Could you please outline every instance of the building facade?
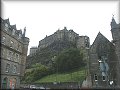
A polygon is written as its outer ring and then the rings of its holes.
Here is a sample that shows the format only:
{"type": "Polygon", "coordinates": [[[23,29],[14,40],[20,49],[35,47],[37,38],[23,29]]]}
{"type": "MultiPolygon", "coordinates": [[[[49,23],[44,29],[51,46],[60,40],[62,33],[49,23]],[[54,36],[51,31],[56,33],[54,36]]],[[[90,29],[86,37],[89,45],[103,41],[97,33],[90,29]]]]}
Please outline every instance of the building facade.
{"type": "Polygon", "coordinates": [[[111,31],[113,39],[113,43],[115,46],[115,48],[118,62],[117,60],[117,67],[118,67],[116,71],[117,71],[117,77],[118,75],[117,80],[117,84],[120,89],[120,22],[118,25],[116,22],[113,16],[111,23],[111,31]]]}
{"type": "Polygon", "coordinates": [[[36,47],[32,47],[31,46],[29,55],[31,56],[35,54],[38,48],[36,47]]]}
{"type": "Polygon", "coordinates": [[[1,29],[0,27],[1,31],[1,86],[0,84],[2,90],[3,89],[16,89],[20,87],[20,78],[24,75],[26,59],[28,47],[29,42],[29,38],[25,37],[26,28],[25,28],[23,33],[22,34],[22,30],[18,30],[16,29],[16,25],[10,25],[9,19],[5,19],[4,21],[1,17],[1,29]]]}
{"type": "Polygon", "coordinates": [[[97,88],[108,88],[113,86],[110,86],[110,82],[114,82],[115,87],[117,82],[116,80],[117,78],[117,71],[116,73],[117,65],[117,57],[115,51],[115,46],[105,37],[99,32],[94,42],[93,43],[90,48],[89,55],[90,55],[89,58],[90,56],[89,63],[89,72],[90,70],[89,74],[91,77],[91,79],[92,87],[97,88]]]}
{"type": "Polygon", "coordinates": [[[77,48],[89,48],[90,46],[90,41],[88,36],[79,36],[77,39],[77,40],[76,44],[77,48]]]}
{"type": "Polygon", "coordinates": [[[88,76],[90,76],[90,78],[89,82],[91,82],[91,87],[100,88],[120,88],[120,24],[117,24],[115,20],[113,19],[115,18],[112,18],[111,27],[111,31],[113,39],[113,41],[111,42],[104,36],[99,32],[95,40],[91,46],[89,52],[89,69],[88,67],[89,71],[88,76]]]}

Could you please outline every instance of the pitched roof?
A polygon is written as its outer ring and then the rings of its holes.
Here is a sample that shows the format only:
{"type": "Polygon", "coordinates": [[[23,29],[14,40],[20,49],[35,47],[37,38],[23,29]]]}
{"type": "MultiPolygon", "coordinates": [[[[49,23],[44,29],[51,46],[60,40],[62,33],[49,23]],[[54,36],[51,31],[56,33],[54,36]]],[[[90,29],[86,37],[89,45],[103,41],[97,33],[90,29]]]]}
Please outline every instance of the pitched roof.
{"type": "Polygon", "coordinates": [[[99,32],[96,37],[92,45],[91,44],[91,48],[95,43],[102,42],[102,44],[105,40],[106,41],[112,44],[113,45],[104,35],[99,32]]]}

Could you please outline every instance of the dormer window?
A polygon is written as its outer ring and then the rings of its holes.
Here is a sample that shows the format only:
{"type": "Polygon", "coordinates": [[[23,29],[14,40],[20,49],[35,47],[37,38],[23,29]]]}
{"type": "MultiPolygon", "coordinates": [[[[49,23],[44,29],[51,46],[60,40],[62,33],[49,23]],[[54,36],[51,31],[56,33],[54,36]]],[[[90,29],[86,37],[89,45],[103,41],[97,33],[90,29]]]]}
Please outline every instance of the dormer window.
{"type": "Polygon", "coordinates": [[[13,29],[12,34],[13,35],[15,35],[15,29],[13,29]]]}
{"type": "Polygon", "coordinates": [[[19,35],[19,39],[21,39],[22,35],[20,33],[19,35]]]}
{"type": "Polygon", "coordinates": [[[6,32],[8,29],[8,25],[9,24],[5,23],[5,28],[6,32]]]}
{"type": "Polygon", "coordinates": [[[6,45],[5,44],[5,41],[6,37],[4,35],[2,38],[2,44],[6,45]]]}
{"type": "Polygon", "coordinates": [[[9,24],[5,23],[5,26],[8,27],[8,25],[9,24]]]}

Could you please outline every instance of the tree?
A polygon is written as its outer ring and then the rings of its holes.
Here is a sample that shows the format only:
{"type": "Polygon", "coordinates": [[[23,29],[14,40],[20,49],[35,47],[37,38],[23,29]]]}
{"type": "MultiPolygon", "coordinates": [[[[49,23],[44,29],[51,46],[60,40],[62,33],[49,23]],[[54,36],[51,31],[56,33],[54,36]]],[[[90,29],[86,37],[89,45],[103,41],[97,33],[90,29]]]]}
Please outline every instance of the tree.
{"type": "Polygon", "coordinates": [[[76,48],[71,48],[66,50],[65,50],[62,52],[57,56],[56,55],[55,62],[55,67],[54,67],[58,72],[71,71],[71,70],[79,68],[85,65],[85,63],[83,61],[83,54],[80,52],[81,51],[76,48]]]}
{"type": "Polygon", "coordinates": [[[50,68],[44,65],[42,65],[38,63],[35,64],[31,66],[33,67],[28,71],[25,73],[25,75],[22,80],[23,80],[27,83],[30,83],[35,81],[47,75],[51,74],[50,69],[50,68]]]}

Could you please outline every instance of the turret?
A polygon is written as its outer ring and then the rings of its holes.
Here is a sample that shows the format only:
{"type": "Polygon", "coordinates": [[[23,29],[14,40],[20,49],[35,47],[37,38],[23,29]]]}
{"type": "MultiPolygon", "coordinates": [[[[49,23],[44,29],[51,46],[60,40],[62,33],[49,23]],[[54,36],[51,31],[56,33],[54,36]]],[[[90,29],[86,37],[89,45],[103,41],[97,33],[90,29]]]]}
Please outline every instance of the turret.
{"type": "Polygon", "coordinates": [[[26,27],[24,28],[23,37],[25,37],[26,31],[26,27]]]}
{"type": "Polygon", "coordinates": [[[114,16],[112,17],[111,28],[115,28],[117,25],[116,20],[115,22],[114,16]]]}
{"type": "Polygon", "coordinates": [[[113,42],[116,42],[120,37],[120,35],[119,24],[117,24],[113,16],[112,18],[111,27],[111,31],[113,39],[113,42]]]}
{"type": "Polygon", "coordinates": [[[23,44],[23,49],[22,47],[23,51],[22,49],[23,53],[23,56],[21,62],[21,66],[22,64],[21,69],[21,76],[24,76],[25,68],[26,63],[26,59],[28,48],[29,42],[29,38],[25,37],[26,27],[24,28],[24,32],[22,36],[23,44]]]}
{"type": "Polygon", "coordinates": [[[111,26],[111,31],[113,39],[113,42],[115,46],[117,58],[118,59],[117,64],[117,68],[119,69],[116,70],[117,74],[117,84],[119,88],[120,86],[120,76],[119,78],[120,74],[120,22],[118,25],[115,21],[113,17],[112,19],[111,26]]]}

